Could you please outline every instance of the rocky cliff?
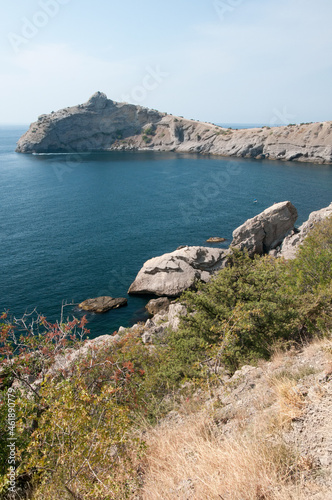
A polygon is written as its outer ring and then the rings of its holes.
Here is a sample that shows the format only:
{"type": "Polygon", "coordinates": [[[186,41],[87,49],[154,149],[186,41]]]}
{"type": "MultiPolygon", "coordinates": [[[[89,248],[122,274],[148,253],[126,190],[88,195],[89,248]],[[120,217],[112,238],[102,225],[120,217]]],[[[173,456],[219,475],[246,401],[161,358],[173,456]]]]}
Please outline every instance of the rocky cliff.
{"type": "Polygon", "coordinates": [[[226,129],[212,124],[177,117],[139,106],[111,101],[104,93],[96,92],[87,103],[57,111],[47,115],[41,115],[38,119],[19,140],[16,151],[23,153],[48,153],[126,150],[146,150],[188,152],[249,158],[306,161],[318,163],[332,163],[332,122],[328,122],[237,130],[226,129]]]}

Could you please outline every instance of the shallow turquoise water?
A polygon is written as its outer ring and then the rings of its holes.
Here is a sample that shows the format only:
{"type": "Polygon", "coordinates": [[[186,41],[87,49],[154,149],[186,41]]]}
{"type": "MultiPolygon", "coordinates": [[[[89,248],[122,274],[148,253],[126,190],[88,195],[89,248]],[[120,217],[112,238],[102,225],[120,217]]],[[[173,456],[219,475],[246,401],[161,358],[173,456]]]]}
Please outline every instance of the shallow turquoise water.
{"type": "MultiPolygon", "coordinates": [[[[204,245],[206,239],[212,236],[222,236],[230,240],[232,231],[246,220],[278,201],[289,200],[297,207],[299,214],[298,224],[302,223],[312,211],[328,205],[332,200],[332,167],[288,162],[250,160],[150,152],[73,155],[30,156],[14,153],[16,142],[25,129],[13,128],[0,128],[0,174],[1,182],[0,255],[1,261],[0,310],[9,309],[12,314],[20,315],[34,307],[53,321],[59,316],[62,300],[77,302],[100,295],[126,296],[127,290],[144,262],[151,257],[175,250],[180,245],[204,245]]],[[[113,311],[101,316],[89,314],[91,336],[112,332],[121,325],[127,326],[143,317],[146,298],[129,297],[128,307],[113,311]]],[[[80,314],[76,307],[68,307],[67,313],[80,314]]]]}

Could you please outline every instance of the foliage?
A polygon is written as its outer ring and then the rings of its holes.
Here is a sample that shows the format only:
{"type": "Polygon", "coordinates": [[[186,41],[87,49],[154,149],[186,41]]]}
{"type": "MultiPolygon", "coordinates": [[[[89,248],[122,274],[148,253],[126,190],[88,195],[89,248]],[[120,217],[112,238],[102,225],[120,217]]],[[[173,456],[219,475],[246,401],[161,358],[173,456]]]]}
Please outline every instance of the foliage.
{"type": "Polygon", "coordinates": [[[144,388],[145,371],[150,369],[154,361],[138,335],[129,334],[101,349],[95,345],[72,339],[74,329],[80,328],[75,336],[85,334],[85,318],[80,322],[75,319],[65,323],[52,325],[40,316],[27,322],[26,317],[20,322],[27,328],[18,336],[15,325],[4,316],[1,331],[2,356],[1,361],[2,403],[0,409],[1,437],[1,466],[0,493],[4,494],[8,486],[7,412],[6,395],[9,386],[15,388],[16,406],[16,462],[18,482],[29,479],[34,488],[34,498],[120,498],[128,498],[137,487],[138,479],[136,467],[139,456],[144,449],[144,444],[134,432],[136,415],[141,410],[147,412],[146,395],[144,388]]]}
{"type": "Polygon", "coordinates": [[[152,127],[148,127],[144,129],[144,134],[147,136],[154,136],[155,134],[155,126],[150,126],[152,127]]]}
{"type": "Polygon", "coordinates": [[[245,362],[251,362],[261,357],[265,358],[269,356],[271,344],[279,339],[292,341],[298,320],[298,315],[292,298],[284,293],[285,278],[284,263],[269,257],[250,259],[248,255],[235,250],[229,259],[229,266],[208,283],[198,285],[197,291],[186,291],[180,299],[186,304],[189,314],[182,319],[179,331],[170,334],[169,343],[174,354],[178,368],[177,377],[194,376],[197,372],[197,363],[216,355],[221,363],[233,371],[245,362]]]}
{"type": "Polygon", "coordinates": [[[290,263],[288,280],[289,284],[288,293],[297,298],[299,310],[303,320],[302,330],[314,333],[318,330],[325,333],[331,330],[332,326],[332,218],[331,217],[317,223],[305,240],[300,248],[296,259],[290,263]]]}
{"type": "Polygon", "coordinates": [[[303,243],[299,250],[297,258],[292,263],[291,275],[294,286],[301,293],[315,293],[320,289],[327,287],[331,283],[332,277],[332,217],[316,224],[303,243]]]}
{"type": "Polygon", "coordinates": [[[78,366],[68,379],[48,382],[39,393],[45,409],[39,417],[37,429],[33,432],[23,460],[20,465],[19,472],[31,476],[36,484],[37,498],[71,498],[75,495],[86,499],[109,497],[127,498],[135,487],[133,469],[135,458],[134,454],[140,452],[141,446],[138,438],[130,434],[132,425],[129,408],[117,402],[116,394],[120,389],[105,383],[99,391],[90,392],[81,370],[78,366]]]}
{"type": "Polygon", "coordinates": [[[115,135],[116,139],[120,140],[123,139],[124,135],[123,131],[118,129],[115,131],[115,135]]]}

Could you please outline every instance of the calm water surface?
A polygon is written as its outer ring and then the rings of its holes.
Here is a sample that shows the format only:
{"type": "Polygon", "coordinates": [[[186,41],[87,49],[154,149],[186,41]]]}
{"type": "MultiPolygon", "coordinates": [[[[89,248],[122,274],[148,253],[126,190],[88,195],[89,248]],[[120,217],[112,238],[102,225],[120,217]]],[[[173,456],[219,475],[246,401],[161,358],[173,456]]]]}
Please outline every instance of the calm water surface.
{"type": "MultiPolygon", "coordinates": [[[[76,303],[90,297],[106,295],[127,297],[127,290],[144,262],[151,257],[175,250],[180,245],[206,245],[205,240],[212,236],[219,236],[231,239],[232,231],[246,220],[278,201],[290,200],[298,209],[300,225],[312,211],[327,206],[332,198],[332,167],[311,164],[271,161],[262,161],[153,152],[33,156],[14,153],[16,141],[27,128],[2,128],[0,130],[0,176],[1,180],[0,237],[1,278],[0,285],[0,310],[9,309],[12,314],[19,315],[36,308],[51,320],[58,318],[63,300],[76,303]]],[[[147,298],[128,297],[128,307],[112,311],[104,315],[88,315],[91,336],[114,332],[120,325],[128,326],[143,318],[147,298]]],[[[67,314],[81,315],[76,306],[66,308],[67,314]]]]}

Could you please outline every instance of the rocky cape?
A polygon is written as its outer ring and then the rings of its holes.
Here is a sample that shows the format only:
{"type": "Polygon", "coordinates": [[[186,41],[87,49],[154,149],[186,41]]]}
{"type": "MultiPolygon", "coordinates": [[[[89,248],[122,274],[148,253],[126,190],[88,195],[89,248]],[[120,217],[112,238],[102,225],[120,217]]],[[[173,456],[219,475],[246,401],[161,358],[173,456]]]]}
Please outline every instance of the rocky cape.
{"type": "Polygon", "coordinates": [[[32,123],[29,129],[18,142],[16,151],[22,153],[68,153],[101,152],[123,150],[128,151],[132,150],[173,151],[187,153],[197,153],[237,157],[321,163],[332,163],[332,121],[326,122],[284,126],[234,130],[225,128],[209,123],[186,119],[128,103],[119,103],[111,100],[103,93],[97,92],[85,103],[40,116],[37,122],[32,123]]]}

